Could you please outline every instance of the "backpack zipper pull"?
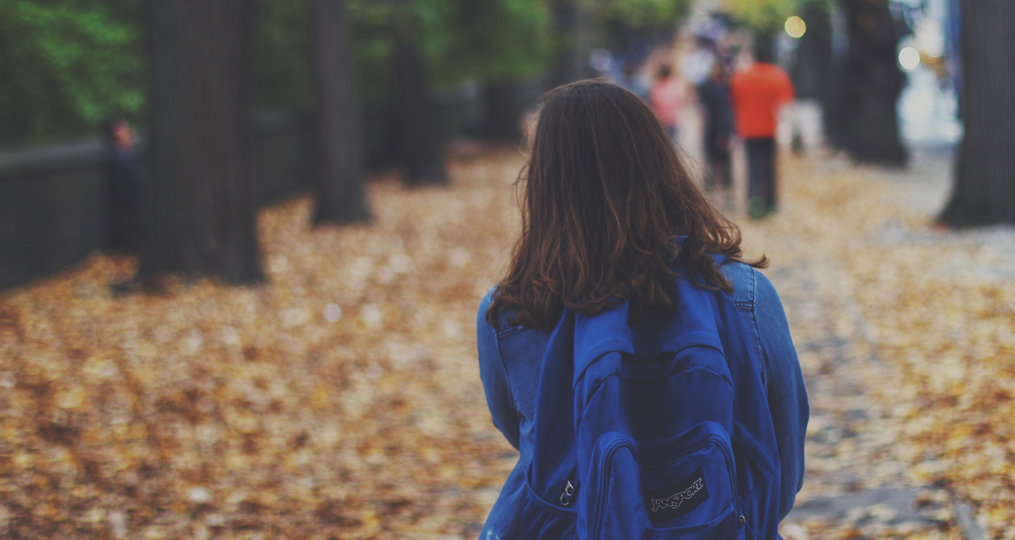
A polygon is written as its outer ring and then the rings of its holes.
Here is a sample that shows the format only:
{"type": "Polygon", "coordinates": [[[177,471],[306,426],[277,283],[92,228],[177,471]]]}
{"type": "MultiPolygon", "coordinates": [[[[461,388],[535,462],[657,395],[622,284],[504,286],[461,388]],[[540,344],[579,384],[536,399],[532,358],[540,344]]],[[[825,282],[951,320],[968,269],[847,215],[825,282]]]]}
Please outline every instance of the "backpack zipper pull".
{"type": "Polygon", "coordinates": [[[559,502],[560,502],[562,506],[568,506],[571,502],[573,496],[575,492],[575,488],[573,486],[570,481],[567,481],[565,486],[559,498],[559,502]]]}

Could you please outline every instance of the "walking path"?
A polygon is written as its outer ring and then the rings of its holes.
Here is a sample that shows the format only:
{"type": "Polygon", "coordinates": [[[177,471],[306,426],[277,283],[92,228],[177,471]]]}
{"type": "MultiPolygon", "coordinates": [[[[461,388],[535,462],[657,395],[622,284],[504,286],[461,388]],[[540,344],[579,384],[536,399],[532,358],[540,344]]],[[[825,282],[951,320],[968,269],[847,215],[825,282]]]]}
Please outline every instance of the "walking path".
{"type": "MultiPolygon", "coordinates": [[[[1009,227],[968,233],[934,231],[930,220],[942,206],[948,187],[949,155],[918,151],[908,172],[852,166],[841,160],[784,160],[782,212],[769,221],[743,224],[748,247],[764,251],[774,260],[768,274],[782,295],[805,373],[812,408],[807,447],[807,480],[794,511],[781,529],[787,538],[982,537],[984,529],[1012,537],[1010,508],[998,503],[1011,500],[1012,491],[998,471],[1010,471],[1012,445],[982,432],[958,443],[962,449],[985,443],[1004,455],[1008,466],[967,460],[948,444],[963,421],[988,414],[992,406],[1008,407],[1013,380],[1007,367],[1015,341],[1011,312],[1015,302],[1015,229],[1009,227]],[[997,397],[959,411],[946,400],[967,402],[983,383],[997,397]],[[971,382],[969,349],[992,376],[971,382]],[[974,290],[969,303],[942,290],[974,290]],[[935,391],[928,389],[930,381],[946,378],[935,391]],[[986,332],[987,340],[978,343],[972,335],[986,332]],[[965,498],[982,505],[978,514],[965,498]],[[985,489],[994,490],[987,500],[981,498],[985,489]]],[[[1011,431],[1012,417],[995,412],[990,430],[1011,431]]]]}
{"type": "MultiPolygon", "coordinates": [[[[491,425],[478,375],[473,327],[478,299],[500,276],[518,227],[514,181],[524,158],[507,148],[452,162],[449,187],[406,191],[394,178],[377,178],[367,188],[376,221],[370,225],[316,230],[309,228],[310,199],[300,198],[263,212],[259,228],[270,284],[254,288],[226,287],[207,280],[172,287],[165,296],[111,297],[107,286],[129,270],[129,263],[99,255],[66,273],[0,297],[0,536],[88,538],[329,538],[466,539],[475,537],[517,455],[491,425]]],[[[936,231],[930,221],[948,189],[947,155],[920,154],[908,172],[859,167],[815,153],[807,158],[783,157],[781,212],[760,222],[741,221],[749,254],[771,256],[769,275],[783,298],[813,404],[807,444],[807,479],[794,511],[781,530],[788,540],[850,538],[1015,538],[1015,428],[1015,230],[1009,227],[961,233],[936,231]]]]}

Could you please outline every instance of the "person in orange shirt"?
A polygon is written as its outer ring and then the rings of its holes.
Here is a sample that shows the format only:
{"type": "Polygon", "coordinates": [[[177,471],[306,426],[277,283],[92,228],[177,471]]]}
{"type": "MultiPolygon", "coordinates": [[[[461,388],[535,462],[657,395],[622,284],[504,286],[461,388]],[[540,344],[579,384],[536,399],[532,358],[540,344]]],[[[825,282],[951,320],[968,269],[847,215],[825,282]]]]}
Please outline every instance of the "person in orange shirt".
{"type": "Polygon", "coordinates": [[[748,163],[748,186],[749,212],[752,217],[759,218],[775,210],[777,205],[776,170],[775,165],[776,151],[775,136],[779,109],[794,99],[794,91],[789,77],[785,71],[773,63],[771,41],[759,40],[754,49],[754,63],[747,69],[737,72],[731,80],[731,95],[738,135],[744,139],[748,163]]]}

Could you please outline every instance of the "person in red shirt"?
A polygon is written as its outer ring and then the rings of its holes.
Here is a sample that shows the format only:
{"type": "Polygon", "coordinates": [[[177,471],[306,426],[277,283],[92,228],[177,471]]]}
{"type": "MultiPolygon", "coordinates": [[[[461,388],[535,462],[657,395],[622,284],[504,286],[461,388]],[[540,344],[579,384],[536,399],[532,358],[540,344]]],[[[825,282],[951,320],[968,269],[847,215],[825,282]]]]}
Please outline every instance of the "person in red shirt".
{"type": "Polygon", "coordinates": [[[777,124],[777,115],[780,108],[794,99],[794,91],[789,77],[785,71],[773,63],[771,41],[759,40],[754,49],[754,63],[747,69],[737,72],[731,80],[731,95],[738,135],[744,139],[748,163],[748,187],[749,209],[751,217],[762,217],[776,209],[776,179],[775,162],[776,152],[775,135],[777,124]]]}

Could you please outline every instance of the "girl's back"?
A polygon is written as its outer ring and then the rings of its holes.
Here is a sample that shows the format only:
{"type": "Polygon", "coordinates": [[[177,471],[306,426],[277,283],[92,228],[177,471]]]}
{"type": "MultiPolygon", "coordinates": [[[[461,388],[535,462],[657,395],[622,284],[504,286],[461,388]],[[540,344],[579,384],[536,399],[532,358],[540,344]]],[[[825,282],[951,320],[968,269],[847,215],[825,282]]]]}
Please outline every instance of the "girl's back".
{"type": "Polygon", "coordinates": [[[530,159],[521,177],[523,193],[522,231],[505,278],[483,298],[476,325],[481,374],[493,422],[519,452],[519,459],[488,519],[482,538],[517,538],[523,530],[519,518],[526,491],[525,473],[533,455],[533,423],[540,369],[551,331],[565,309],[594,316],[626,300],[632,318],[645,321],[674,310],[675,275],[669,264],[678,257],[696,285],[725,291],[745,320],[772,412],[782,468],[779,519],[788,513],[803,477],[803,438],[808,414],[806,394],[783,310],[773,287],[754,267],[764,267],[765,259],[746,264],[742,259],[738,227],[715,211],[686,173],[660,122],[639,97],[613,84],[584,80],[550,92],[540,111],[530,159]]]}

